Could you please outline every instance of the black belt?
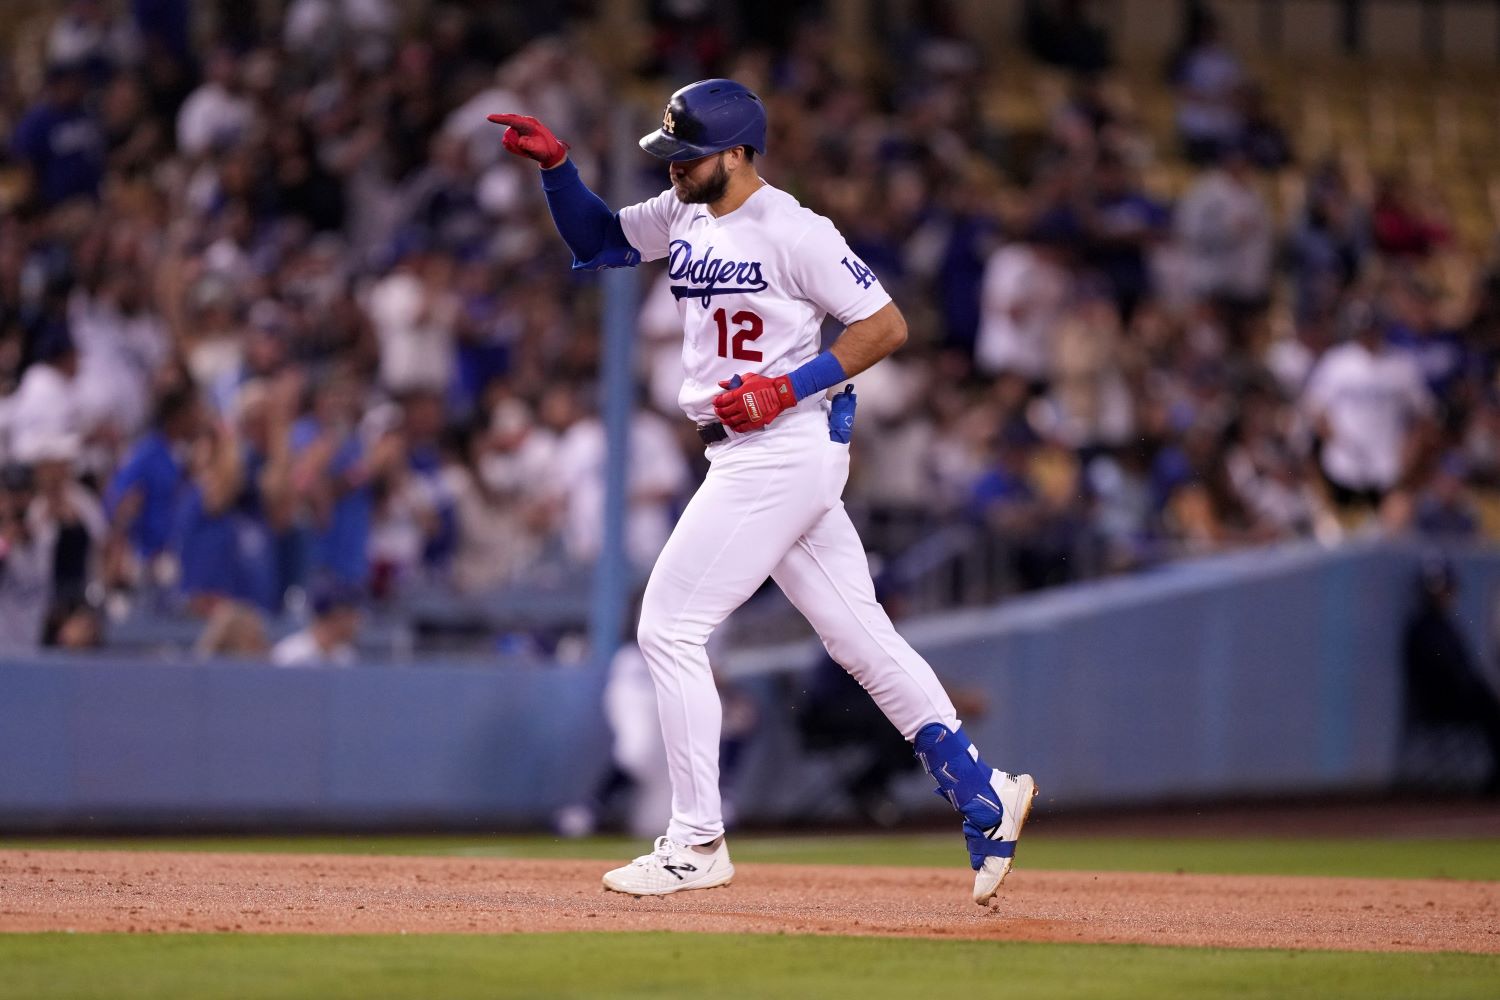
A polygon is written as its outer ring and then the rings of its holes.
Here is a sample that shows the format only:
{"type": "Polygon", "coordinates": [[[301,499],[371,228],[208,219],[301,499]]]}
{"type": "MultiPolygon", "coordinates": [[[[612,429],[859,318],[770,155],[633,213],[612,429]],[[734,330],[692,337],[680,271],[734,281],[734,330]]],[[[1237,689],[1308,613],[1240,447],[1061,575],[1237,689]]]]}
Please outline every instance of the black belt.
{"type": "Polygon", "coordinates": [[[715,422],[700,425],[696,428],[698,435],[705,445],[710,445],[725,440],[729,437],[728,431],[721,422],[715,422]]]}

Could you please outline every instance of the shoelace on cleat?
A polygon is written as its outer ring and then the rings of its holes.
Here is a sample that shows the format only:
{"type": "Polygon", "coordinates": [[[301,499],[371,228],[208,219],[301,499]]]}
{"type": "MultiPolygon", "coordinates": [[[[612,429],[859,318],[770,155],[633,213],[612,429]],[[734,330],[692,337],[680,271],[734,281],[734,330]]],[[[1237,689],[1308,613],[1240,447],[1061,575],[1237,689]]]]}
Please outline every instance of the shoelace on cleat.
{"type": "Polygon", "coordinates": [[[674,846],[667,836],[663,835],[656,839],[652,853],[638,857],[632,864],[640,866],[649,866],[654,862],[664,863],[670,859],[674,852],[674,846]]]}

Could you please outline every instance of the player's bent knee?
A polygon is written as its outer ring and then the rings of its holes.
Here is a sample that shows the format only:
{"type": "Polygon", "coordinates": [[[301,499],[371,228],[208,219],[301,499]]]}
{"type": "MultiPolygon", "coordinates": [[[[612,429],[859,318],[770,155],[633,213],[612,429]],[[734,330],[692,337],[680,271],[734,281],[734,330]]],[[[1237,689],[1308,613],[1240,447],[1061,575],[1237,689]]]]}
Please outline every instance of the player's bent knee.
{"type": "Polygon", "coordinates": [[[643,613],[637,628],[637,641],[650,669],[654,673],[667,664],[680,665],[701,662],[706,665],[706,657],[702,651],[707,639],[697,639],[687,634],[677,622],[643,613]]]}

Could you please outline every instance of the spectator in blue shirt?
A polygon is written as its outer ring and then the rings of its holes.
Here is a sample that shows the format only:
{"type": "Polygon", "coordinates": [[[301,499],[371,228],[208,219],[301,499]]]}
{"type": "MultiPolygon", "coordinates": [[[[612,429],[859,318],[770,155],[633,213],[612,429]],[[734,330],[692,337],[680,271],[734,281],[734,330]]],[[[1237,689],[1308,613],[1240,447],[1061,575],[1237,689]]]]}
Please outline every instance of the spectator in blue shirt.
{"type": "Polygon", "coordinates": [[[306,503],[310,514],[308,533],[309,575],[354,587],[366,588],[370,576],[368,550],[374,504],[374,483],[385,471],[406,458],[401,436],[387,432],[367,447],[359,432],[358,421],[363,409],[358,377],[346,369],[330,375],[314,396],[312,412],[296,422],[292,427],[293,487],[306,503]]]}
{"type": "Polygon", "coordinates": [[[46,89],[42,97],[19,121],[11,138],[12,153],[28,168],[31,193],[37,203],[48,208],[75,197],[96,198],[106,164],[104,135],[101,126],[84,104],[87,90],[86,74],[80,65],[60,64],[48,68],[46,89]]]}
{"type": "Polygon", "coordinates": [[[519,321],[507,308],[497,288],[497,276],[493,267],[482,258],[465,260],[459,270],[458,289],[462,304],[457,319],[456,375],[451,393],[453,411],[470,416],[482,407],[485,391],[493,381],[504,377],[510,370],[515,340],[519,333],[519,321]]]}
{"type": "Polygon", "coordinates": [[[1007,562],[1017,584],[1027,591],[1070,579],[1074,571],[1071,558],[1077,543],[1077,525],[1070,511],[1054,507],[1041,495],[1030,468],[1039,444],[1035,432],[1020,419],[1012,419],[996,437],[993,464],[973,485],[970,500],[970,516],[982,523],[991,536],[1002,541],[1007,562]]]}
{"type": "Polygon", "coordinates": [[[985,211],[986,198],[975,186],[969,186],[952,197],[946,210],[948,233],[938,271],[934,279],[944,318],[944,346],[955,349],[966,357],[972,357],[979,330],[981,293],[986,264],[999,228],[996,220],[985,211]]]}
{"type": "Polygon", "coordinates": [[[1087,261],[1103,275],[1124,323],[1129,324],[1137,305],[1152,292],[1149,254],[1154,245],[1164,240],[1169,232],[1171,219],[1169,209],[1149,196],[1140,186],[1124,159],[1117,153],[1106,151],[1099,158],[1094,179],[1094,191],[1086,218],[1086,230],[1089,243],[1087,261]]]}
{"type": "Polygon", "coordinates": [[[993,463],[973,484],[970,500],[970,513],[975,519],[988,524],[1002,534],[1023,534],[1031,525],[1031,507],[1037,497],[1027,475],[1027,465],[1035,437],[1022,425],[1017,424],[1003,431],[996,442],[993,463]]]}
{"type": "Polygon", "coordinates": [[[1372,248],[1369,213],[1354,195],[1342,167],[1336,161],[1328,160],[1316,167],[1308,177],[1304,207],[1289,236],[1288,248],[1295,294],[1294,304],[1297,321],[1305,323],[1332,316],[1339,299],[1355,283],[1372,248]]]}
{"type": "Polygon", "coordinates": [[[133,21],[146,47],[159,49],[184,65],[193,62],[190,0],[131,0],[130,7],[133,21]]]}
{"type": "Polygon", "coordinates": [[[1267,102],[1264,89],[1254,84],[1242,88],[1240,99],[1243,124],[1239,140],[1251,162],[1262,170],[1275,171],[1289,166],[1293,161],[1291,145],[1286,132],[1272,114],[1267,102]]]}
{"type": "Polygon", "coordinates": [[[1463,337],[1456,331],[1441,324],[1436,310],[1437,300],[1431,289],[1413,281],[1399,283],[1392,298],[1394,317],[1387,330],[1387,342],[1396,350],[1410,355],[1416,363],[1433,395],[1451,406],[1455,401],[1455,391],[1468,370],[1469,352],[1463,337]]]}
{"type": "Polygon", "coordinates": [[[1478,537],[1480,530],[1479,515],[1466,485],[1467,468],[1461,453],[1453,452],[1438,463],[1427,489],[1418,497],[1414,521],[1418,532],[1425,537],[1450,542],[1470,542],[1478,537]]]}
{"type": "MultiPolygon", "coordinates": [[[[179,491],[174,520],[174,540],[181,567],[180,588],[195,610],[206,613],[220,600],[227,598],[274,613],[280,610],[282,594],[277,542],[267,518],[265,489],[270,483],[266,473],[267,456],[247,434],[241,434],[224,421],[194,442],[189,482],[179,491]]],[[[247,430],[260,417],[243,414],[241,431],[247,430]]],[[[252,402],[245,409],[265,409],[264,403],[252,402]]]]}
{"type": "Polygon", "coordinates": [[[111,583],[125,583],[131,575],[127,567],[130,553],[142,564],[150,564],[165,550],[171,535],[173,515],[185,477],[183,449],[195,435],[202,420],[201,404],[191,389],[179,387],[167,392],[158,402],[153,429],[138,441],[109,485],[104,498],[112,532],[107,552],[107,574],[111,583]]]}

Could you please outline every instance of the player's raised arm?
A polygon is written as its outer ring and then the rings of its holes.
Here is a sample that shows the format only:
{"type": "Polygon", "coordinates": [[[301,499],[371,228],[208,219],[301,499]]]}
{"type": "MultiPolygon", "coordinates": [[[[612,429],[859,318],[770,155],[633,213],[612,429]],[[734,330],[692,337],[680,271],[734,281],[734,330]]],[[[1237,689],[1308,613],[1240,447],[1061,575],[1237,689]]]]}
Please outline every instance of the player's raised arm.
{"type": "Polygon", "coordinates": [[[534,117],[514,114],[490,114],[487,120],[508,127],[502,138],[503,147],[512,154],[534,160],[539,164],[544,192],[556,228],[575,257],[574,269],[596,269],[602,267],[635,266],[642,256],[627,240],[619,218],[603,201],[582,182],[576,167],[568,158],[568,146],[534,117]]]}

